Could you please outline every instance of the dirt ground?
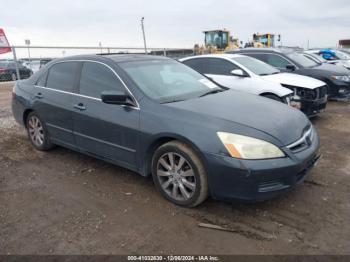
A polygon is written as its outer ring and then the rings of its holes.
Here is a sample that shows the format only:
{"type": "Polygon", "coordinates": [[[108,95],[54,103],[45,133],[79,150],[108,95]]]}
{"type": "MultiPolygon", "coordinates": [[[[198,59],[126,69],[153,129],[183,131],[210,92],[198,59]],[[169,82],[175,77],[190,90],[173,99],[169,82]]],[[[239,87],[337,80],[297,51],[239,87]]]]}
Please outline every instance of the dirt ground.
{"type": "Polygon", "coordinates": [[[46,153],[35,151],[31,146],[23,129],[14,122],[10,110],[11,84],[0,84],[0,254],[261,254],[350,254],[350,103],[330,102],[326,112],[320,117],[313,120],[321,138],[323,159],[311,173],[304,185],[278,199],[258,204],[231,204],[209,200],[196,209],[185,209],[175,206],[163,199],[155,190],[151,180],[124,169],[60,147],[46,153]],[[198,227],[201,222],[219,225],[232,230],[233,232],[220,231],[198,227]]]}

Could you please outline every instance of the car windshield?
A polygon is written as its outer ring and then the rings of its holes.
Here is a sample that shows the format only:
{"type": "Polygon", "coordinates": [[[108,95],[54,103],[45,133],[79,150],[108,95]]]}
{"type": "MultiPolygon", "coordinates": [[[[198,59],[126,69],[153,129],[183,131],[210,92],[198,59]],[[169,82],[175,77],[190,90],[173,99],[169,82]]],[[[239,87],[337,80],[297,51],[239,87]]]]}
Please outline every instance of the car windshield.
{"type": "Polygon", "coordinates": [[[343,52],[339,51],[335,51],[336,56],[340,59],[343,60],[348,60],[350,59],[350,55],[347,54],[343,52]]]}
{"type": "Polygon", "coordinates": [[[138,86],[147,96],[161,103],[166,103],[186,100],[212,93],[223,91],[223,89],[194,70],[184,64],[170,60],[148,60],[144,61],[122,62],[117,64],[126,71],[126,72],[138,86]]]}
{"type": "Polygon", "coordinates": [[[306,56],[305,57],[310,59],[314,61],[320,63],[324,63],[328,61],[326,60],[322,57],[318,55],[314,54],[309,54],[307,53],[302,55],[306,56]]]}
{"type": "Polygon", "coordinates": [[[267,75],[276,74],[281,72],[277,69],[261,61],[254,58],[242,56],[240,57],[238,57],[232,58],[232,60],[247,68],[249,70],[255,74],[262,76],[267,75]]]}
{"type": "Polygon", "coordinates": [[[303,55],[299,53],[293,52],[294,53],[289,53],[285,55],[290,59],[303,67],[307,68],[314,67],[318,65],[319,64],[314,61],[311,61],[313,60],[307,58],[303,55]]]}

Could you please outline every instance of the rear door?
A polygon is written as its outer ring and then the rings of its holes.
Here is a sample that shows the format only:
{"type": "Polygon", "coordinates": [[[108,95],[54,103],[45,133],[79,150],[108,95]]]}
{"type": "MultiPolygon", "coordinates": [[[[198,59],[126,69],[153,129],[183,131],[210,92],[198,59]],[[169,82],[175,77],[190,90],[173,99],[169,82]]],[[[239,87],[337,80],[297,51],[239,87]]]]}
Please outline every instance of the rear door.
{"type": "Polygon", "coordinates": [[[73,134],[72,109],[73,97],[73,91],[78,79],[78,75],[79,62],[59,62],[59,63],[52,65],[39,79],[35,86],[34,101],[34,109],[46,124],[51,139],[55,142],[66,146],[73,147],[75,146],[75,142],[73,134]]]}
{"type": "Polygon", "coordinates": [[[138,136],[140,109],[127,106],[107,104],[103,103],[100,98],[103,91],[123,91],[128,92],[123,84],[114,71],[107,65],[97,62],[83,62],[79,84],[79,94],[75,97],[73,102],[74,108],[73,121],[74,119],[74,133],[78,147],[83,151],[112,161],[129,168],[134,169],[136,166],[136,151],[138,143],[138,136]]]}
{"type": "Polygon", "coordinates": [[[244,54],[253,57],[262,61],[282,71],[283,72],[287,72],[291,71],[287,69],[287,65],[293,65],[293,63],[282,56],[277,54],[271,54],[267,53],[261,54],[253,54],[247,53],[249,54],[244,54]]]}

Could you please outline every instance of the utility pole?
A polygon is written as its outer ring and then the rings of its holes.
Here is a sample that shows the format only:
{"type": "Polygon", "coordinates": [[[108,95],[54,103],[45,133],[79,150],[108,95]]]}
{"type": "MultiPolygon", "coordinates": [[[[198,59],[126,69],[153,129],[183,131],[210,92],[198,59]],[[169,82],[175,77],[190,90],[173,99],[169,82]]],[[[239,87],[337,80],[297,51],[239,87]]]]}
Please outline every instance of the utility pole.
{"type": "Polygon", "coordinates": [[[144,26],[144,17],[142,17],[141,20],[141,25],[142,29],[143,37],[144,44],[145,54],[147,54],[147,51],[146,40],[144,26]]]}

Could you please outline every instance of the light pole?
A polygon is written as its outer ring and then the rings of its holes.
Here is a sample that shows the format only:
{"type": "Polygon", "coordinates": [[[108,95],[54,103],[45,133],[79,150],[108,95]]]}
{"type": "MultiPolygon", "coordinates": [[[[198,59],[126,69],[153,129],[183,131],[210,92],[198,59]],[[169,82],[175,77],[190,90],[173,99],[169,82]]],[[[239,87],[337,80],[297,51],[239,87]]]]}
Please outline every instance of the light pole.
{"type": "Polygon", "coordinates": [[[30,51],[30,47],[29,47],[31,43],[30,40],[31,39],[25,39],[25,44],[27,45],[28,51],[28,61],[30,69],[32,69],[31,62],[30,51]]]}
{"type": "Polygon", "coordinates": [[[143,39],[144,43],[145,54],[147,54],[147,51],[146,40],[144,26],[144,17],[142,17],[141,20],[141,26],[143,35],[143,39]]]}
{"type": "Polygon", "coordinates": [[[102,50],[102,44],[103,43],[99,42],[100,51],[101,55],[103,53],[102,50]]]}

